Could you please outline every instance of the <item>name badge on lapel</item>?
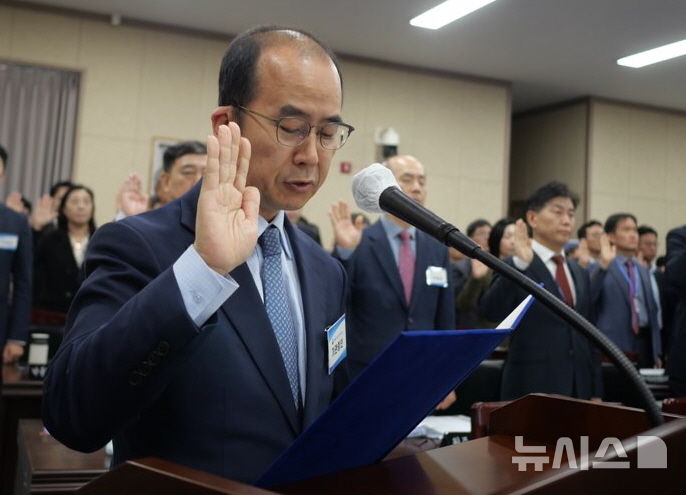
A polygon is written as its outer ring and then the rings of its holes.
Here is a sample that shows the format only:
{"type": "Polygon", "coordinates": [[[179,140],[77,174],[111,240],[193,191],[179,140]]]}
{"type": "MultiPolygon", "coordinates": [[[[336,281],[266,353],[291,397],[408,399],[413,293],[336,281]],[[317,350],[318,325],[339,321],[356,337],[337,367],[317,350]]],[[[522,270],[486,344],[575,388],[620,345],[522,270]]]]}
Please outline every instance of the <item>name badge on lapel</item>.
{"type": "Polygon", "coordinates": [[[429,266],[426,271],[426,284],[429,286],[439,287],[444,288],[448,287],[448,278],[447,271],[444,267],[436,266],[429,266]]]}
{"type": "Polygon", "coordinates": [[[14,234],[6,233],[0,233],[0,250],[12,251],[16,251],[18,244],[18,235],[14,234]]]}
{"type": "Polygon", "coordinates": [[[325,330],[328,344],[328,373],[332,374],[335,369],[343,360],[347,355],[346,329],[345,324],[345,313],[332,325],[325,330]]]}

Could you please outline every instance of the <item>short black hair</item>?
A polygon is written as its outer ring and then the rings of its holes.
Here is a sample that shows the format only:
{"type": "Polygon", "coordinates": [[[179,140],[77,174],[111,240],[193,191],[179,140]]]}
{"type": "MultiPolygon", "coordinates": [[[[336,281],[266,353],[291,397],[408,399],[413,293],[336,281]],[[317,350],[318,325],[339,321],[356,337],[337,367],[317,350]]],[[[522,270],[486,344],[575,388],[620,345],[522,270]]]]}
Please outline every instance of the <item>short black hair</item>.
{"type": "Polygon", "coordinates": [[[579,198],[577,194],[571,191],[566,184],[558,181],[552,181],[535,190],[529,197],[526,202],[526,211],[531,211],[539,212],[551,200],[558,197],[569,198],[572,202],[575,209],[579,203],[579,198]]]}
{"type": "Polygon", "coordinates": [[[490,233],[488,240],[488,244],[490,253],[497,257],[500,257],[500,244],[506,230],[507,226],[515,223],[515,219],[511,217],[507,217],[499,220],[494,224],[490,233]]]}
{"type": "Polygon", "coordinates": [[[182,156],[190,154],[195,155],[203,155],[207,154],[207,150],[206,145],[198,141],[186,141],[167,147],[163,155],[163,172],[170,172],[175,161],[182,156]]]}
{"type": "Polygon", "coordinates": [[[639,237],[644,235],[647,234],[652,234],[656,236],[658,235],[656,230],[650,226],[646,225],[640,225],[642,226],[638,226],[638,233],[639,237]]]}
{"type": "Polygon", "coordinates": [[[219,91],[218,102],[219,106],[237,105],[246,106],[254,99],[257,85],[256,76],[256,68],[263,48],[272,44],[278,43],[288,37],[292,40],[304,37],[308,39],[320,48],[322,52],[330,58],[337,70],[342,92],[343,84],[342,75],[337,57],[329,47],[310,33],[303,30],[274,25],[265,25],[251,29],[237,36],[229,45],[222,59],[219,76],[219,91]]]}
{"type": "Polygon", "coordinates": [[[628,218],[632,219],[637,224],[637,219],[633,214],[627,213],[615,213],[617,214],[610,215],[605,222],[604,229],[606,233],[614,233],[616,230],[619,223],[623,220],[628,218]]]}
{"type": "Polygon", "coordinates": [[[89,219],[89,231],[91,235],[95,232],[96,226],[94,221],[95,215],[95,204],[93,191],[89,188],[80,184],[72,184],[69,189],[62,198],[58,210],[58,215],[57,219],[58,223],[58,228],[64,232],[68,232],[68,221],[66,216],[64,213],[64,209],[69,196],[74,192],[80,190],[86,191],[89,195],[93,203],[93,208],[90,221],[89,219]]]}
{"type": "Polygon", "coordinates": [[[63,187],[71,188],[73,185],[71,181],[62,181],[55,183],[51,186],[49,191],[49,195],[54,198],[58,190],[59,189],[63,187]]]}
{"type": "Polygon", "coordinates": [[[477,229],[482,227],[485,226],[491,227],[491,223],[484,219],[476,219],[469,224],[466,231],[467,232],[467,236],[471,238],[474,233],[477,229]]]}
{"type": "Polygon", "coordinates": [[[595,226],[600,226],[602,229],[603,225],[600,221],[593,219],[585,223],[578,229],[577,234],[578,239],[582,239],[586,238],[588,228],[595,226]]]}
{"type": "Polygon", "coordinates": [[[0,157],[6,168],[8,159],[8,154],[5,148],[1,145],[0,146],[0,157]]]}

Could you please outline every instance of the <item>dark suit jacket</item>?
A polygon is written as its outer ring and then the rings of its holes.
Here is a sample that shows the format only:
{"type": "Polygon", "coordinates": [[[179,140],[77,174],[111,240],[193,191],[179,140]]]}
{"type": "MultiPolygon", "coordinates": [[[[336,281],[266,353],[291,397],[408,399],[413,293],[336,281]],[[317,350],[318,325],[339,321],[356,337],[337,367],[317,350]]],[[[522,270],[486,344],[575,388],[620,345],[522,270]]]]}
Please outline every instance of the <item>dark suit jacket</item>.
{"type": "Polygon", "coordinates": [[[378,221],[364,230],[362,240],[350,258],[344,262],[349,276],[349,292],[346,316],[346,326],[348,334],[348,346],[349,368],[353,376],[357,374],[402,331],[415,330],[454,329],[453,289],[450,280],[450,268],[447,248],[421,231],[417,231],[416,239],[415,272],[410,307],[406,302],[398,268],[382,222],[378,221]],[[426,282],[426,271],[429,266],[444,267],[447,271],[449,286],[445,288],[428,286],[426,282]]]}
{"type": "Polygon", "coordinates": [[[673,288],[675,294],[678,298],[674,312],[673,327],[674,340],[670,354],[667,369],[674,396],[686,396],[686,225],[670,231],[667,236],[667,261],[665,274],[669,285],[673,288]]]}
{"type": "MultiPolygon", "coordinates": [[[[539,302],[534,302],[512,335],[508,356],[504,365],[501,389],[502,400],[510,400],[534,392],[559,394],[582,398],[601,397],[602,385],[599,357],[585,338],[539,302]]],[[[525,291],[503,277],[495,274],[493,283],[482,298],[481,309],[487,318],[494,321],[501,321],[528,295],[525,291]]],[[[576,291],[576,303],[575,310],[592,322],[590,283],[588,273],[573,261],[568,263],[576,291]]],[[[561,293],[555,281],[541,259],[535,254],[534,259],[524,273],[536,282],[543,283],[546,288],[561,299],[561,293]]],[[[508,258],[506,262],[514,267],[513,258],[508,258]]]]}
{"type": "Polygon", "coordinates": [[[59,228],[43,234],[37,246],[34,265],[34,306],[59,312],[66,313],[80,284],[82,276],[74,256],[68,234],[59,228]]]}
{"type": "Polygon", "coordinates": [[[30,229],[26,217],[0,204],[0,235],[4,238],[0,254],[0,349],[8,339],[27,341],[30,317],[32,276],[32,241],[30,229]],[[12,246],[16,237],[16,248],[12,246]]]}
{"type": "Polygon", "coordinates": [[[188,194],[160,209],[103,226],[93,235],[85,264],[87,276],[74,301],[68,317],[66,337],[51,365],[44,384],[43,420],[52,435],[70,448],[92,452],[114,437],[115,463],[145,456],[155,456],[243,482],[254,482],[278,455],[329,405],[333,395],[333,377],[328,374],[325,328],[335,322],[344,312],[345,276],[343,268],[308,237],[284,221],[297,264],[302,293],[306,338],[306,397],[301,415],[296,410],[278,344],[247,264],[243,264],[230,273],[241,286],[200,329],[188,316],[171,266],[193,241],[199,183],[188,194]]]}
{"type": "MultiPolygon", "coordinates": [[[[629,284],[616,259],[609,266],[607,270],[603,270],[599,266],[593,271],[591,276],[592,298],[597,317],[596,326],[623,351],[639,352],[635,345],[635,339],[631,327],[631,310],[629,296],[629,284]]],[[[641,287],[647,309],[653,353],[653,359],[659,357],[662,352],[660,329],[657,319],[657,307],[653,295],[649,272],[642,266],[637,264],[641,287]]]]}

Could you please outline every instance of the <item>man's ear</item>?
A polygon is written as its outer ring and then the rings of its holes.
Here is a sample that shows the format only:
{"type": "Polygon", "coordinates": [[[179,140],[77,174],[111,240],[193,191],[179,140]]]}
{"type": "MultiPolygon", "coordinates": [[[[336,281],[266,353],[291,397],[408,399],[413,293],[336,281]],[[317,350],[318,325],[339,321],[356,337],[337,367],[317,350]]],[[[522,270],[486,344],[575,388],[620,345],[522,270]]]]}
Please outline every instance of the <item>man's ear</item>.
{"type": "Polygon", "coordinates": [[[168,192],[170,173],[168,172],[162,172],[159,176],[159,182],[161,190],[165,192],[168,192]]]}
{"type": "Polygon", "coordinates": [[[228,105],[230,106],[221,106],[216,108],[211,115],[212,128],[214,136],[218,135],[218,127],[221,125],[228,125],[229,122],[233,121],[237,121],[237,114],[235,106],[228,105]]]}
{"type": "Polygon", "coordinates": [[[525,220],[529,227],[532,228],[535,226],[537,217],[537,213],[533,210],[528,210],[525,215],[525,220]]]}

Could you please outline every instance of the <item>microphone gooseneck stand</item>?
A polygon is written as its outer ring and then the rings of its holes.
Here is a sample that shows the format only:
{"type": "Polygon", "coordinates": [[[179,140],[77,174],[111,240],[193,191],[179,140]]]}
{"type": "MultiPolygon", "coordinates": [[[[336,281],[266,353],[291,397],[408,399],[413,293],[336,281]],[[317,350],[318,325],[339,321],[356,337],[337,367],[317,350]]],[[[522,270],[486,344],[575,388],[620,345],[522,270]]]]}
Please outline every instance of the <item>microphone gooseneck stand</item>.
{"type": "Polygon", "coordinates": [[[520,286],[557,315],[567,322],[607,355],[610,360],[628,379],[639,394],[645,410],[653,426],[663,425],[663,418],[660,410],[649,389],[637,371],[623,353],[608,338],[576,311],[572,310],[562,301],[515,268],[486,251],[452,225],[417,203],[407,201],[406,197],[398,188],[388,188],[380,195],[379,202],[381,208],[434,237],[444,244],[455,248],[467,256],[476,259],[503,276],[520,286]]]}

